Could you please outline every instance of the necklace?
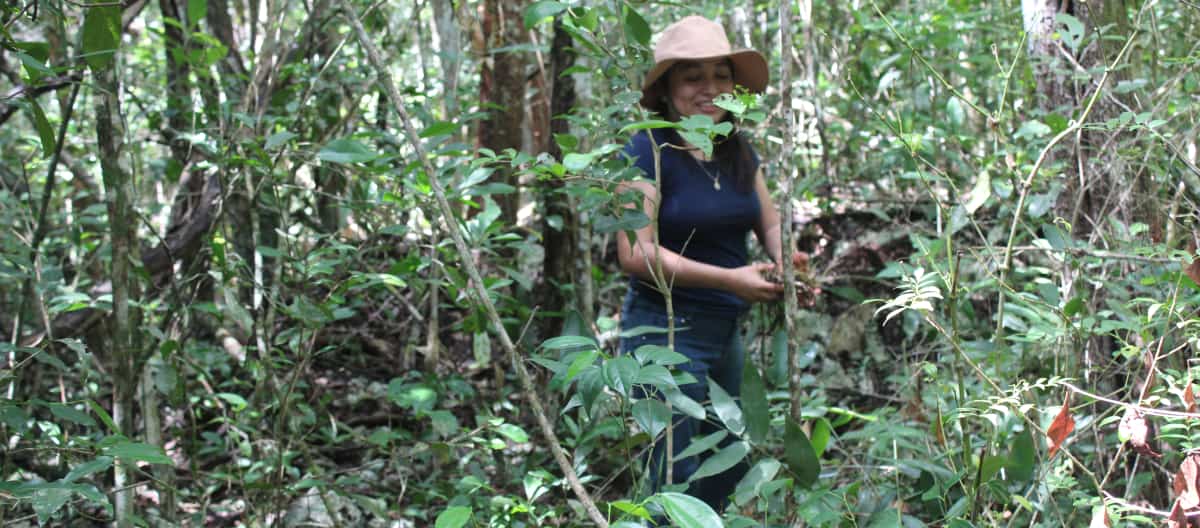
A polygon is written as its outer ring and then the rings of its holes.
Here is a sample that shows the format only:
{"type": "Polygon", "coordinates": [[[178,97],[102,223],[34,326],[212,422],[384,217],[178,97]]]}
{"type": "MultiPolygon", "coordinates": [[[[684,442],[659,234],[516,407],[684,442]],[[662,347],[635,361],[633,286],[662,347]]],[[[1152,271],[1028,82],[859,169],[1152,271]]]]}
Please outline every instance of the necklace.
{"type": "Polygon", "coordinates": [[[689,154],[689,157],[694,160],[697,165],[712,181],[714,190],[718,191],[721,189],[719,179],[721,173],[719,167],[717,170],[717,174],[714,174],[705,167],[702,161],[689,154]]]}

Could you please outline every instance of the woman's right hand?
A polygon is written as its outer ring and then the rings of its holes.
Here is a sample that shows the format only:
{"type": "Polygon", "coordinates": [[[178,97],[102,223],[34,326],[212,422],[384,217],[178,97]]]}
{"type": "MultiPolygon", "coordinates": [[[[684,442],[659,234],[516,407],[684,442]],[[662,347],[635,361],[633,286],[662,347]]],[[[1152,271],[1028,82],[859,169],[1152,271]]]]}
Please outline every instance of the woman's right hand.
{"type": "Polygon", "coordinates": [[[745,266],[730,269],[729,278],[730,282],[727,289],[743,300],[752,303],[773,301],[778,299],[783,291],[783,285],[778,283],[767,280],[764,274],[774,270],[775,264],[767,262],[749,264],[745,266]]]}

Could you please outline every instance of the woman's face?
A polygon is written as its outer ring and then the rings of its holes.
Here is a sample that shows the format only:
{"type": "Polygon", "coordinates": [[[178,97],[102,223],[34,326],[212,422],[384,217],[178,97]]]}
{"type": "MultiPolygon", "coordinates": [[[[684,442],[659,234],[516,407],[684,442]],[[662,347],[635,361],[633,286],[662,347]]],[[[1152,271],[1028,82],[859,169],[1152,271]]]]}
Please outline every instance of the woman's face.
{"type": "Polygon", "coordinates": [[[701,114],[710,116],[714,122],[718,122],[725,117],[726,111],[714,105],[713,101],[719,94],[732,93],[734,85],[732,67],[728,59],[720,58],[703,61],[685,61],[678,63],[670,69],[667,76],[668,96],[671,104],[681,118],[701,114]]]}

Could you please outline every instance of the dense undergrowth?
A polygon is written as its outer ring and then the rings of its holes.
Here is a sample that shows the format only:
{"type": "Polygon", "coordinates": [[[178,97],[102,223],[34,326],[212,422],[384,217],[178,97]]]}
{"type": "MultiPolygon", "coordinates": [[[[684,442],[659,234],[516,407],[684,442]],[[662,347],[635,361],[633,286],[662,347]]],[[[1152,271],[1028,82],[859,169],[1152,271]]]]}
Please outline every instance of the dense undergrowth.
{"type": "MultiPolygon", "coordinates": [[[[12,88],[0,111],[0,234],[0,434],[0,525],[380,526],[574,526],[591,524],[589,500],[613,526],[633,526],[661,513],[682,526],[1184,526],[1200,507],[1194,381],[1200,270],[1195,263],[1196,162],[1199,10],[1189,2],[1086,2],[1056,16],[1048,56],[1023,29],[1020,4],[917,1],[823,3],[795,13],[796,33],[781,36],[779,3],[525,2],[518,21],[537,38],[503,48],[528,60],[528,104],[541,104],[549,42],[564,34],[578,55],[566,73],[580,89],[563,132],[524,127],[555,144],[542,150],[478,148],[477,137],[492,111],[476,68],[495,53],[432,46],[421,31],[481,30],[473,14],[484,2],[456,2],[445,26],[443,5],[269,2],[261,7],[196,0],[116,8],[45,0],[6,4],[0,71],[12,88]],[[623,212],[614,184],[633,175],[616,153],[633,131],[666,125],[634,110],[652,29],[692,11],[722,20],[781,71],[779,39],[800,71],[762,97],[726,100],[762,155],[774,195],[795,207],[797,246],[810,253],[823,295],[812,308],[756,307],[744,320],[750,361],[740,405],[716,390],[708,403],[678,398],[677,353],[660,347],[614,356],[624,283],[612,250],[614,234],[647,220],[623,212]],[[711,456],[702,473],[750,462],[730,509],[719,513],[681,493],[641,494],[639,457],[675,411],[704,417],[723,430],[688,447],[699,454],[730,434],[740,440],[711,456]],[[587,499],[570,487],[504,349],[501,332],[512,339],[587,499]],[[579,234],[568,282],[551,282],[542,267],[551,233],[562,229],[579,234]],[[384,55],[390,79],[372,65],[347,13],[358,16],[384,55]],[[388,99],[389,81],[418,125],[407,133],[388,99]],[[485,289],[505,327],[493,328],[476,286],[485,289]],[[563,307],[541,305],[549,287],[571,301],[563,307]],[[453,204],[452,219],[433,200],[437,184],[453,204]],[[462,255],[446,230],[458,230],[471,250],[462,255]],[[114,300],[128,296],[129,313],[119,317],[114,300]],[[483,285],[471,284],[470,267],[483,270],[483,285]],[[119,226],[132,230],[134,244],[122,244],[119,226]]],[[[696,137],[714,134],[711,122],[679,125],[696,137]]]]}

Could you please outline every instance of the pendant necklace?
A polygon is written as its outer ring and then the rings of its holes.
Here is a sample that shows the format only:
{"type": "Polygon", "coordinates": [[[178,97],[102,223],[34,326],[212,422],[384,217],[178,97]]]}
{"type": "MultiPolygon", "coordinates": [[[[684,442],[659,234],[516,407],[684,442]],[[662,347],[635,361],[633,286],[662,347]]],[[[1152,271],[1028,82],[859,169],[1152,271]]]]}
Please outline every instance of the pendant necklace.
{"type": "Polygon", "coordinates": [[[701,160],[689,154],[689,157],[693,159],[699,167],[712,181],[714,190],[718,191],[721,189],[719,181],[720,173],[719,167],[715,175],[706,168],[701,160]]]}

